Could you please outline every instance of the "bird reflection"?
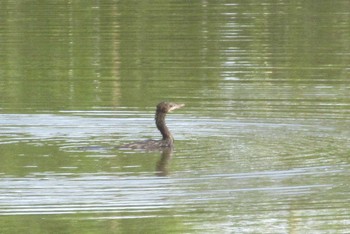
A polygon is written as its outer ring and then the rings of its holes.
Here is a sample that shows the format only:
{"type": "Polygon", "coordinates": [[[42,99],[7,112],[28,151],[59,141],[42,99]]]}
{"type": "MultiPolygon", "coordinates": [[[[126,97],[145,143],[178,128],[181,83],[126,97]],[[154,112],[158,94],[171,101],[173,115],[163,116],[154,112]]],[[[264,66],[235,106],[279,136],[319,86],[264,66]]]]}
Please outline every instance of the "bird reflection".
{"type": "Polygon", "coordinates": [[[173,147],[167,147],[169,148],[164,148],[161,153],[161,156],[159,160],[156,165],[156,175],[159,176],[167,176],[169,173],[169,163],[172,156],[173,151],[173,147]]]}

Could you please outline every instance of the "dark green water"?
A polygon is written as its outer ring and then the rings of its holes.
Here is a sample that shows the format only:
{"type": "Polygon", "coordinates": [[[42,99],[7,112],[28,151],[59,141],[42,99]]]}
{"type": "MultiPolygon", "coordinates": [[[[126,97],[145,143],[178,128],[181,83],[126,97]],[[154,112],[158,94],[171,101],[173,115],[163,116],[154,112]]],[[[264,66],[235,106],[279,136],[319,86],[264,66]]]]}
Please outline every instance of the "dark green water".
{"type": "Polygon", "coordinates": [[[4,1],[0,3],[0,118],[0,233],[350,233],[350,191],[349,186],[350,164],[350,43],[350,2],[345,0],[329,1],[118,1],[4,1]],[[114,147],[133,141],[160,137],[153,120],[155,105],[163,100],[185,103],[186,107],[168,115],[167,122],[176,140],[175,151],[151,152],[120,150],[114,147]]]}

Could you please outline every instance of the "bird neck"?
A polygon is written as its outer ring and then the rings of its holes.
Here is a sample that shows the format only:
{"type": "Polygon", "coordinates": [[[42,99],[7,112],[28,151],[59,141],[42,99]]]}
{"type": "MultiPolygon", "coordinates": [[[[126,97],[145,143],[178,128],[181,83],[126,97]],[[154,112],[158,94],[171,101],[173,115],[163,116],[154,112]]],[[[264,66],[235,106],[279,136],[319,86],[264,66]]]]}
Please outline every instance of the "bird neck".
{"type": "Polygon", "coordinates": [[[161,134],[162,134],[163,140],[170,141],[171,143],[173,142],[173,138],[167,126],[166,125],[165,121],[166,113],[161,112],[157,112],[155,118],[156,125],[161,134]]]}

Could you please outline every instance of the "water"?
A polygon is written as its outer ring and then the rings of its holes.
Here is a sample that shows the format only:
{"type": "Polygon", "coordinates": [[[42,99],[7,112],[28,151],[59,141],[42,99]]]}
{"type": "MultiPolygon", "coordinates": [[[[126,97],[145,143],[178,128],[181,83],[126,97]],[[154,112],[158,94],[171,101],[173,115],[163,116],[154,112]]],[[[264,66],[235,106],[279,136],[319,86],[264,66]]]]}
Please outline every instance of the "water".
{"type": "Polygon", "coordinates": [[[340,0],[330,3],[315,1],[222,1],[214,2],[168,1],[156,2],[110,1],[43,3],[20,1],[5,1],[1,2],[0,51],[4,58],[0,62],[0,145],[2,162],[0,166],[0,227],[2,233],[216,233],[350,233],[349,158],[350,151],[349,46],[349,2],[340,0]],[[134,141],[160,137],[154,125],[154,106],[162,100],[186,103],[185,107],[168,115],[167,122],[176,140],[174,151],[150,152],[119,150],[116,146],[134,141]]]}

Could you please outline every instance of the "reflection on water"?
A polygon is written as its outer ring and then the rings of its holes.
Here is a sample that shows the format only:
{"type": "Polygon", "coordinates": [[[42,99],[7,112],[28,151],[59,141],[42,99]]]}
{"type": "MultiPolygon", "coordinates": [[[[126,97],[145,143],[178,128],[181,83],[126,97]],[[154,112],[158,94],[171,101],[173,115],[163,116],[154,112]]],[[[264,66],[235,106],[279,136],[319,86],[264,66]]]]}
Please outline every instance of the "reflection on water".
{"type": "Polygon", "coordinates": [[[172,147],[170,148],[164,148],[162,151],[160,159],[157,163],[156,167],[157,175],[160,176],[167,176],[169,173],[169,162],[172,156],[173,152],[173,148],[172,147]]]}
{"type": "Polygon", "coordinates": [[[144,152],[120,150],[113,147],[119,143],[133,140],[137,128],[141,134],[154,133],[154,138],[159,137],[150,114],[131,111],[103,111],[91,113],[73,112],[58,115],[36,114],[14,115],[1,115],[3,159],[16,158],[16,165],[3,163],[3,176],[0,181],[0,215],[6,216],[31,215],[79,215],[80,219],[107,220],[176,218],[176,223],[186,222],[199,232],[207,230],[217,231],[221,229],[239,231],[242,225],[252,232],[258,232],[263,228],[272,232],[277,228],[303,230],[304,222],[310,222],[307,230],[316,230],[323,225],[323,217],[333,217],[330,222],[341,230],[349,224],[346,214],[349,209],[347,205],[349,189],[346,185],[350,169],[347,160],[349,150],[347,132],[341,133],[336,124],[326,121],[317,123],[307,120],[292,121],[277,119],[245,121],[223,118],[191,117],[195,113],[190,109],[185,113],[172,115],[169,119],[169,126],[177,137],[175,152],[170,149],[160,152],[144,152]],[[91,143],[98,147],[92,149],[79,147],[91,143]],[[211,219],[212,223],[203,226],[200,220],[211,219]]]}

